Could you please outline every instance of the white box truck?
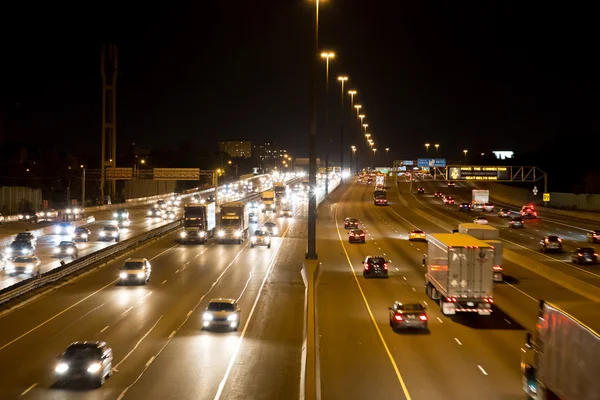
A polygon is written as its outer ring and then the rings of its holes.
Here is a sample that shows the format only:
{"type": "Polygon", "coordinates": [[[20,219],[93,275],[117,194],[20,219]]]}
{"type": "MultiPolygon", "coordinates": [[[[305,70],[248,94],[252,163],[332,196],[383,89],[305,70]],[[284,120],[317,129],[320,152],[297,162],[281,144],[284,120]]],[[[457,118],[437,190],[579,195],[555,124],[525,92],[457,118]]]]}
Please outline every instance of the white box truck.
{"type": "Polygon", "coordinates": [[[425,278],[426,294],[433,300],[439,301],[441,310],[444,315],[453,315],[459,312],[468,312],[480,315],[491,315],[493,300],[493,274],[494,248],[490,245],[469,235],[457,233],[458,234],[429,234],[428,254],[426,259],[427,271],[425,278]]]}
{"type": "Polygon", "coordinates": [[[600,369],[600,308],[587,302],[571,304],[565,310],[542,300],[539,305],[538,318],[534,334],[528,333],[522,353],[521,368],[523,375],[523,388],[529,399],[538,400],[558,399],[563,400],[600,400],[600,380],[598,376],[600,369]]]}
{"type": "Polygon", "coordinates": [[[472,209],[475,210],[483,210],[486,203],[489,203],[489,190],[472,189],[472,209]]]}
{"type": "Polygon", "coordinates": [[[494,282],[503,282],[503,243],[499,239],[500,235],[498,229],[489,225],[483,225],[472,223],[464,223],[458,225],[458,232],[462,234],[467,234],[476,238],[477,239],[482,240],[494,247],[494,261],[493,265],[494,277],[494,282]]]}

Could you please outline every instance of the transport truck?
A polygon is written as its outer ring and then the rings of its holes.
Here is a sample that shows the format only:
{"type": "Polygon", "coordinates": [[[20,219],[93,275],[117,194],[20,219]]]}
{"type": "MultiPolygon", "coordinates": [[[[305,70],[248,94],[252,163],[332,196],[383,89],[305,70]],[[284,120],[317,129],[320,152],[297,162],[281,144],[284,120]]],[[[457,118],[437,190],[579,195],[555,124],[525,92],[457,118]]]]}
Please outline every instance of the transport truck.
{"type": "Polygon", "coordinates": [[[248,236],[249,224],[249,220],[248,216],[249,212],[249,204],[241,201],[235,201],[222,204],[220,208],[220,224],[218,234],[218,243],[231,242],[237,242],[239,245],[248,236]]]}
{"type": "Polygon", "coordinates": [[[180,234],[180,242],[182,243],[199,242],[203,244],[211,237],[214,235],[216,224],[216,206],[214,202],[210,203],[184,205],[183,226],[183,230],[180,234]]]}
{"type": "Polygon", "coordinates": [[[494,261],[493,265],[494,277],[494,282],[503,282],[503,242],[499,240],[499,230],[493,226],[470,223],[464,223],[458,225],[458,232],[462,234],[467,234],[485,242],[494,247],[494,261]]]}
{"type": "Polygon", "coordinates": [[[270,212],[268,211],[274,212],[275,210],[275,191],[273,190],[267,190],[262,192],[261,198],[263,205],[262,211],[265,212],[270,212]]]}
{"type": "Polygon", "coordinates": [[[472,189],[472,209],[475,210],[483,210],[486,203],[489,203],[489,190],[472,189]]]}
{"type": "Polygon", "coordinates": [[[566,309],[542,300],[539,303],[537,323],[533,334],[527,333],[525,346],[522,350],[521,368],[523,381],[523,388],[529,400],[598,400],[600,396],[600,380],[597,375],[600,370],[600,308],[589,303],[570,303],[566,309]]]}
{"type": "Polygon", "coordinates": [[[491,315],[493,300],[493,274],[494,248],[485,242],[465,234],[455,233],[457,234],[429,234],[428,255],[423,259],[427,266],[427,272],[425,276],[425,285],[426,293],[431,300],[439,301],[441,312],[445,315],[454,315],[460,312],[476,313],[480,315],[491,315]]]}

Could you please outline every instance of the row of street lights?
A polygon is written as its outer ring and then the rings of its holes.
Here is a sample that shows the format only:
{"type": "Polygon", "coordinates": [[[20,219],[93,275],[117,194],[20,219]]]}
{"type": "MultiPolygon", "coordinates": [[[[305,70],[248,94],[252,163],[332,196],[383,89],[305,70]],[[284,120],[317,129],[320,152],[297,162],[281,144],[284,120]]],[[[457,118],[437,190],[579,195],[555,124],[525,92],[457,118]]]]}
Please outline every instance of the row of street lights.
{"type": "MultiPolygon", "coordinates": [[[[463,149],[464,158],[465,162],[467,159],[468,149],[463,149]]],[[[429,146],[430,148],[430,143],[425,143],[426,152],[428,155],[429,146]]],[[[434,144],[435,150],[436,148],[436,154],[437,152],[438,154],[440,145],[438,144],[434,144]]],[[[483,158],[485,155],[485,153],[483,152],[479,155],[483,158]]]]}

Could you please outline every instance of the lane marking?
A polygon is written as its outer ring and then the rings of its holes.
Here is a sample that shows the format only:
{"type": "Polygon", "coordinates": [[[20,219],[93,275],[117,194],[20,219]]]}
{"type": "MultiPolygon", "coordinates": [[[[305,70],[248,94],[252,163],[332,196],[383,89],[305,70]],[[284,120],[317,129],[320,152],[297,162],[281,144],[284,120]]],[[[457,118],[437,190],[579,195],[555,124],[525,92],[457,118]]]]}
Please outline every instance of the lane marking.
{"type": "Polygon", "coordinates": [[[152,356],[147,362],[145,365],[146,368],[154,361],[155,357],[156,356],[152,356]]]}
{"type": "Polygon", "coordinates": [[[104,327],[100,332],[101,333],[105,332],[109,327],[108,325],[104,327]]]}
{"type": "Polygon", "coordinates": [[[461,341],[457,338],[454,338],[457,343],[462,346],[462,345],[461,341]]]}
{"type": "Polygon", "coordinates": [[[236,301],[239,302],[242,297],[252,278],[252,272],[250,272],[248,280],[247,280],[245,285],[236,301]]]}
{"type": "Polygon", "coordinates": [[[193,312],[193,310],[190,310],[186,315],[187,317],[191,316],[191,315],[193,312]]]}
{"type": "Polygon", "coordinates": [[[488,374],[481,365],[478,365],[478,367],[483,374],[487,376],[488,374]]]}
{"type": "Polygon", "coordinates": [[[20,396],[24,396],[35,387],[39,384],[37,383],[35,383],[32,385],[20,394],[20,396]]]}
{"type": "Polygon", "coordinates": [[[508,323],[509,324],[513,324],[510,322],[511,321],[505,318],[504,321],[508,323]]]}
{"type": "Polygon", "coordinates": [[[179,273],[180,271],[178,268],[175,272],[175,274],[179,273]]]}
{"type": "Polygon", "coordinates": [[[121,315],[122,316],[123,316],[129,312],[129,311],[133,309],[133,306],[131,306],[125,310],[121,315]]]}
{"type": "Polygon", "coordinates": [[[160,284],[163,285],[168,281],[166,279],[160,284]]]}
{"type": "Polygon", "coordinates": [[[118,367],[136,350],[141,343],[151,332],[157,325],[161,319],[162,319],[163,315],[161,315],[151,328],[142,336],[135,345],[120,362],[113,367],[114,370],[117,370],[118,367]]]}
{"type": "Polygon", "coordinates": [[[443,320],[439,317],[437,317],[437,320],[441,323],[443,323],[443,320]]]}
{"type": "Polygon", "coordinates": [[[174,331],[171,331],[173,332],[169,335],[168,339],[172,339],[172,338],[176,333],[175,329],[174,331]]]}
{"type": "Polygon", "coordinates": [[[412,287],[412,290],[416,292],[416,288],[412,287]]]}
{"type": "Polygon", "coordinates": [[[428,306],[428,303],[425,301],[423,301],[424,305],[427,306],[428,306]]]}

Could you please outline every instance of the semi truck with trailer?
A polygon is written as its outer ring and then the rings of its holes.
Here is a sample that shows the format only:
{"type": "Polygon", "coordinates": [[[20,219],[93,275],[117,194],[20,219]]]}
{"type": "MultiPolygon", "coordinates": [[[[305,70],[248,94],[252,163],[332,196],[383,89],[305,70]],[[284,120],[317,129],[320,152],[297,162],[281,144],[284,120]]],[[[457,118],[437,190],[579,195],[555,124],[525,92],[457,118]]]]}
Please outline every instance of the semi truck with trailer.
{"type": "Polygon", "coordinates": [[[388,205],[387,194],[388,193],[384,190],[380,189],[376,189],[374,192],[373,199],[375,205],[388,205]]]}
{"type": "Polygon", "coordinates": [[[494,248],[485,242],[465,234],[455,233],[457,234],[429,234],[428,254],[425,260],[427,267],[427,272],[425,276],[426,295],[433,300],[438,301],[443,315],[454,315],[459,312],[474,313],[481,315],[491,315],[493,300],[493,274],[494,248]]]}
{"type": "Polygon", "coordinates": [[[472,189],[472,209],[475,210],[483,210],[486,203],[489,203],[489,190],[472,189]]]}
{"type": "Polygon", "coordinates": [[[197,242],[204,244],[208,239],[214,235],[216,224],[216,206],[214,202],[208,203],[184,205],[183,226],[183,230],[180,234],[180,242],[184,243],[197,242]]]}
{"type": "Polygon", "coordinates": [[[499,240],[500,235],[498,229],[492,226],[472,223],[464,223],[458,225],[458,232],[462,234],[467,234],[485,242],[494,247],[494,261],[493,266],[494,282],[503,282],[503,242],[499,240]]]}
{"type": "Polygon", "coordinates": [[[262,192],[261,199],[263,204],[262,211],[265,212],[274,212],[275,210],[275,191],[273,190],[266,190],[262,192]]]}
{"type": "Polygon", "coordinates": [[[231,242],[237,242],[239,245],[248,236],[249,224],[249,220],[248,216],[249,212],[249,204],[242,201],[236,201],[222,204],[220,208],[220,221],[218,233],[218,243],[231,242]]]}
{"type": "Polygon", "coordinates": [[[593,305],[581,303],[571,303],[566,309],[542,300],[539,302],[538,317],[533,334],[527,333],[525,346],[522,350],[521,368],[523,380],[523,388],[529,400],[598,400],[600,396],[600,380],[597,375],[600,370],[600,309],[593,305]]]}

